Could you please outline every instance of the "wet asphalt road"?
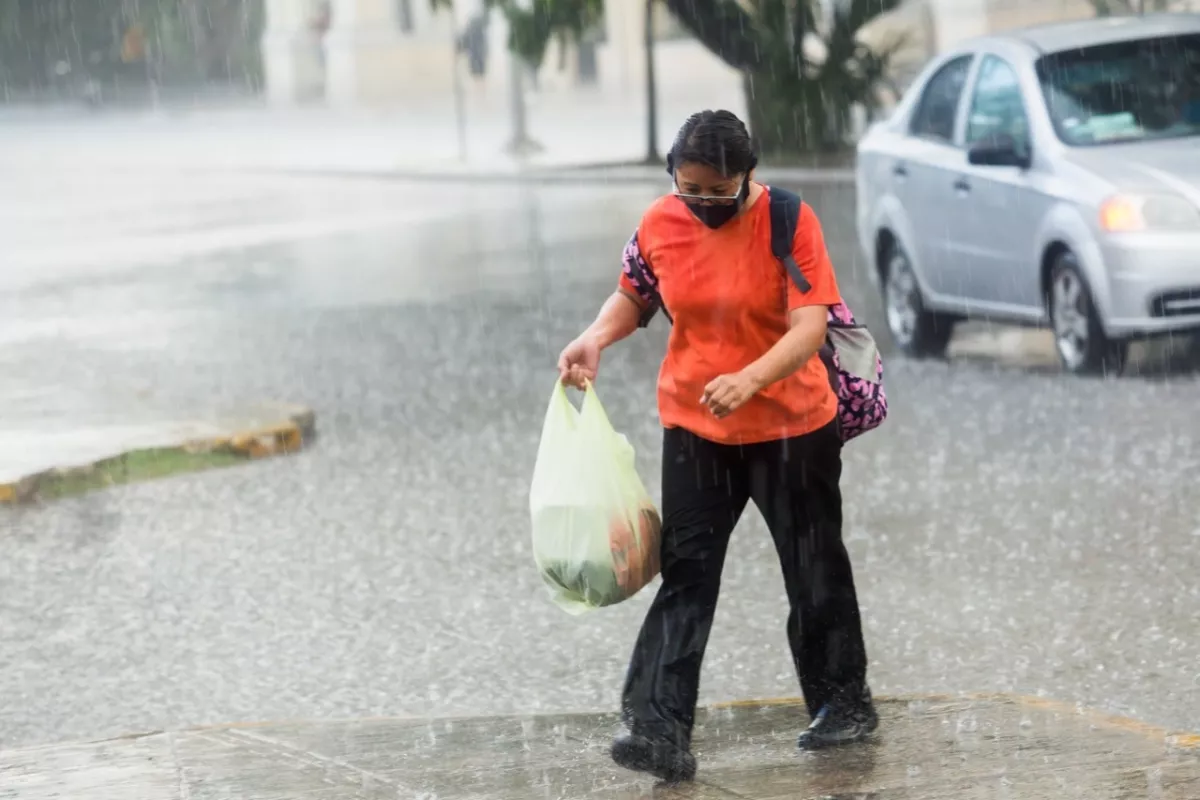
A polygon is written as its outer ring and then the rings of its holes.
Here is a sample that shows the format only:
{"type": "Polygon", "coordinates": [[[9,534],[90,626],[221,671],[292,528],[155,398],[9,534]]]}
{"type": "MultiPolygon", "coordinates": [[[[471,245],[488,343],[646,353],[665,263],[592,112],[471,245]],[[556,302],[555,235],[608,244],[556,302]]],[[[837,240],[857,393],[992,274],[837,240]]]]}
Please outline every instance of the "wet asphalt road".
{"type": "MultiPolygon", "coordinates": [[[[268,398],[308,403],[317,410],[320,441],[301,456],[110,491],[49,506],[0,513],[0,748],[238,720],[611,709],[649,591],[618,608],[578,620],[549,605],[534,570],[528,546],[527,489],[557,353],[614,286],[619,248],[656,186],[483,187],[281,178],[40,176],[0,219],[0,405],[54,414],[141,397],[182,407],[268,398]]],[[[1099,381],[1070,379],[1017,354],[983,353],[946,362],[886,361],[892,417],[884,428],[846,448],[846,537],[854,557],[876,691],[1013,691],[1075,701],[1171,727],[1200,729],[1200,428],[1193,375],[1099,381]]],[[[703,701],[793,695],[781,578],[761,519],[751,510],[734,538],[704,675],[703,701]]],[[[652,388],[666,330],[658,324],[606,355],[599,391],[616,426],[631,437],[651,491],[657,495],[659,453],[652,388]]],[[[852,236],[852,188],[805,190],[823,218],[844,294],[886,339],[852,236]]]]}

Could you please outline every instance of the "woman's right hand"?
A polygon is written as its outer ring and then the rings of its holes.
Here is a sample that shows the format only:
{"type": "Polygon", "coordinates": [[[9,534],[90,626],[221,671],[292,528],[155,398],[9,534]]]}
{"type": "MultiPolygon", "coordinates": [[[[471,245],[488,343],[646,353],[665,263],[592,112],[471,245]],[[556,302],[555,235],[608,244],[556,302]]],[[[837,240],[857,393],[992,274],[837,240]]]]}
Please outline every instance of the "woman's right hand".
{"type": "Polygon", "coordinates": [[[579,389],[585,389],[586,383],[595,381],[598,371],[601,349],[597,341],[586,335],[582,335],[567,345],[560,355],[558,365],[561,382],[579,389]]]}

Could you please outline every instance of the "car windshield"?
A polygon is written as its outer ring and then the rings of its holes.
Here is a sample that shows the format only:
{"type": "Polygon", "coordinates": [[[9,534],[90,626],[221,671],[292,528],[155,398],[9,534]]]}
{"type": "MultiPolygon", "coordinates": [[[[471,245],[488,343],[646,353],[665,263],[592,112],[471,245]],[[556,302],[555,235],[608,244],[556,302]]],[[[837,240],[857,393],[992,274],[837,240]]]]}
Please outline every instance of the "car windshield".
{"type": "Polygon", "coordinates": [[[1190,34],[1107,44],[1053,53],[1038,59],[1037,71],[1048,109],[1059,137],[1067,145],[1080,146],[1186,137],[1200,135],[1200,35],[1190,34]]]}

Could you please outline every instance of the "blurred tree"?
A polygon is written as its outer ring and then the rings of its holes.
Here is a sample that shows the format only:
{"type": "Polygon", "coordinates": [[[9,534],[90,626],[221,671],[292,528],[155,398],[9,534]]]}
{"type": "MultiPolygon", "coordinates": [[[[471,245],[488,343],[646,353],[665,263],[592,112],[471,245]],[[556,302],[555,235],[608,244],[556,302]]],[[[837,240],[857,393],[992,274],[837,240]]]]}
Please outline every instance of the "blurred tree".
{"type": "Polygon", "coordinates": [[[256,86],[261,83],[261,60],[258,55],[258,40],[265,22],[264,0],[137,0],[132,0],[151,20],[159,45],[159,68],[166,72],[168,80],[191,82],[249,83],[256,86]]]}
{"type": "Polygon", "coordinates": [[[115,13],[119,11],[119,0],[0,0],[0,77],[9,88],[19,91],[45,89],[85,72],[103,71],[114,59],[118,51],[120,39],[115,13]]]}
{"type": "Polygon", "coordinates": [[[121,68],[135,64],[150,68],[174,82],[188,82],[213,80],[257,83],[261,69],[257,46],[264,19],[263,0],[0,0],[0,79],[7,85],[35,90],[48,88],[70,76],[108,80],[119,74],[133,76],[134,70],[121,68]],[[61,73],[64,64],[70,66],[70,73],[61,73]]]}
{"type": "MultiPolygon", "coordinates": [[[[536,71],[543,63],[548,45],[553,38],[565,44],[570,41],[579,42],[589,29],[601,21],[603,13],[603,0],[484,0],[483,14],[487,14],[494,10],[499,11],[508,21],[508,48],[532,70],[535,83],[536,71]]],[[[518,80],[518,87],[514,89],[513,124],[513,138],[508,148],[515,152],[527,152],[541,148],[527,134],[524,96],[518,80]]],[[[435,10],[453,8],[453,0],[429,0],[435,10]]],[[[514,63],[517,73],[521,72],[519,64],[514,63]]]]}
{"type": "Polygon", "coordinates": [[[1096,11],[1096,15],[1101,17],[1108,16],[1129,15],[1148,12],[1152,13],[1170,11],[1171,0],[1090,0],[1096,11]]]}
{"type": "MultiPolygon", "coordinates": [[[[601,22],[604,7],[603,0],[485,0],[485,8],[499,11],[509,24],[509,48],[535,68],[541,67],[551,40],[576,41],[592,26],[601,22]]],[[[451,9],[454,0],[430,0],[434,9],[451,9]]]]}
{"type": "MultiPolygon", "coordinates": [[[[872,111],[878,104],[877,90],[886,76],[889,57],[901,43],[877,52],[860,41],[859,34],[868,23],[899,6],[902,0],[662,0],[674,15],[707,49],[745,74],[751,128],[764,153],[774,155],[841,148],[847,141],[856,105],[872,111]]],[[[576,38],[603,14],[603,0],[486,0],[487,6],[500,10],[510,23],[509,47],[536,67],[541,64],[549,41],[555,37],[576,38]]],[[[431,0],[435,7],[449,7],[454,0],[431,0]]]]}
{"type": "Polygon", "coordinates": [[[730,65],[744,71],[751,129],[763,153],[776,156],[815,150],[835,150],[844,146],[851,131],[853,110],[857,105],[873,111],[879,103],[878,90],[886,77],[889,58],[903,43],[898,39],[887,48],[873,50],[858,38],[868,23],[899,6],[902,0],[745,0],[744,4],[732,0],[664,0],[673,13],[706,47],[730,65]]]}

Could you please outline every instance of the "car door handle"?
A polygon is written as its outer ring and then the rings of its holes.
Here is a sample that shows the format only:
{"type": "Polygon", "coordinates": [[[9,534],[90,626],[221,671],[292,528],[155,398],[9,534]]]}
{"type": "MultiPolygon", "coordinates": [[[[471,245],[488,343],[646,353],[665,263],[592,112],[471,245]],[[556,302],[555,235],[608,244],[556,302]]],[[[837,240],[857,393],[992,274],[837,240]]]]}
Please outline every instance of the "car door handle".
{"type": "Polygon", "coordinates": [[[970,192],[970,184],[965,177],[960,177],[954,182],[953,187],[955,191],[961,194],[965,194],[970,192]]]}
{"type": "Polygon", "coordinates": [[[898,177],[907,177],[908,173],[906,165],[902,163],[896,163],[893,168],[893,174],[898,177]]]}

